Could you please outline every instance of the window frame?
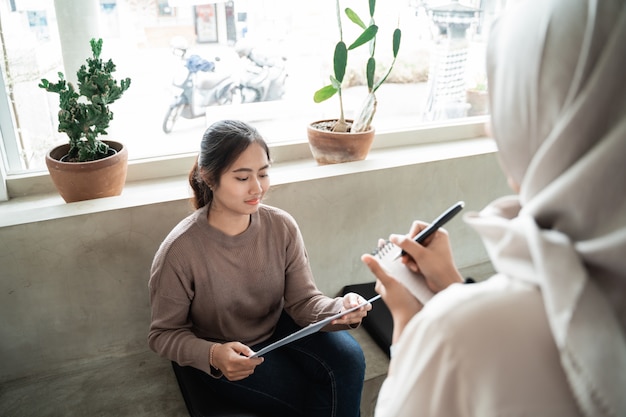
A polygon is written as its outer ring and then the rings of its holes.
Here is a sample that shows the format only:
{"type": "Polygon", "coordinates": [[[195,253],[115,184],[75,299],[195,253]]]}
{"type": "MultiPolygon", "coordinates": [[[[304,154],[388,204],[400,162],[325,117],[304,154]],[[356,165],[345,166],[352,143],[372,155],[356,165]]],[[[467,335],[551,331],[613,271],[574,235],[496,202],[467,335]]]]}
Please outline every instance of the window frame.
{"type": "MultiPolygon", "coordinates": [[[[56,192],[47,171],[23,171],[15,122],[4,80],[4,72],[0,78],[0,141],[0,151],[2,155],[0,162],[0,202],[20,197],[35,198],[39,195],[56,192]]],[[[416,126],[377,133],[372,150],[381,149],[390,147],[409,146],[442,141],[451,141],[474,137],[484,136],[483,127],[485,116],[459,119],[452,119],[436,122],[416,122],[416,126]]],[[[195,157],[195,152],[174,154],[130,160],[126,184],[177,176],[186,175],[195,157]]],[[[302,138],[293,142],[269,144],[275,163],[303,163],[307,169],[316,169],[310,152],[306,138],[302,138]]]]}

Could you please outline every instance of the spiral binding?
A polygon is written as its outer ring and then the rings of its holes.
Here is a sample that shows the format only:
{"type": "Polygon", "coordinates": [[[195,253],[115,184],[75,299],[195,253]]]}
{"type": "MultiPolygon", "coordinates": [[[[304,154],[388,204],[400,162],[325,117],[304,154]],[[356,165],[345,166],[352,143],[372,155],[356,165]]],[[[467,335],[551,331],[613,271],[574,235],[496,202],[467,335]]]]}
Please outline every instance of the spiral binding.
{"type": "Polygon", "coordinates": [[[377,256],[379,259],[386,255],[390,252],[395,248],[397,247],[396,245],[391,242],[387,240],[383,245],[377,248],[372,251],[372,256],[377,256]]]}

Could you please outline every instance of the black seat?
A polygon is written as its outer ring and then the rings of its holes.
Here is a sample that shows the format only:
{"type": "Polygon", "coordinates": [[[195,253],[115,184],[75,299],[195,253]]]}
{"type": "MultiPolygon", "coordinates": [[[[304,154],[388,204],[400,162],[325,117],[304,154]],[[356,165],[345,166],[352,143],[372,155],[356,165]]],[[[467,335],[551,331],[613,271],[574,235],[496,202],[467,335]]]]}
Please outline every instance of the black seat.
{"type": "Polygon", "coordinates": [[[191,417],[263,417],[262,415],[243,408],[245,404],[231,404],[224,401],[224,399],[213,396],[211,390],[205,386],[202,376],[202,371],[192,367],[187,366],[183,367],[172,361],[172,366],[188,411],[191,417]]]}
{"type": "MultiPolygon", "coordinates": [[[[362,321],[363,328],[369,333],[372,338],[387,355],[390,356],[390,347],[392,342],[393,320],[390,312],[384,301],[380,300],[372,304],[372,309],[362,321]]],[[[356,284],[345,286],[342,291],[343,296],[350,291],[358,294],[367,299],[373,297],[377,294],[375,290],[375,282],[356,284]]]]}

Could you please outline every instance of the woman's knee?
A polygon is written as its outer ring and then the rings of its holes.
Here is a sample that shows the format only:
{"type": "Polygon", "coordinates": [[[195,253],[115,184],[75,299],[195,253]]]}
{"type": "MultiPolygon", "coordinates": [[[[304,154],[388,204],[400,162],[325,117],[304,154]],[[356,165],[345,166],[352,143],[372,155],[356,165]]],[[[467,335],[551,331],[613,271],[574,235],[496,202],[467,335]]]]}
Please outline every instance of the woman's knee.
{"type": "Polygon", "coordinates": [[[364,374],[366,365],[363,351],[360,345],[348,331],[346,331],[333,333],[336,336],[337,342],[339,362],[345,367],[350,369],[354,372],[364,374]]]}

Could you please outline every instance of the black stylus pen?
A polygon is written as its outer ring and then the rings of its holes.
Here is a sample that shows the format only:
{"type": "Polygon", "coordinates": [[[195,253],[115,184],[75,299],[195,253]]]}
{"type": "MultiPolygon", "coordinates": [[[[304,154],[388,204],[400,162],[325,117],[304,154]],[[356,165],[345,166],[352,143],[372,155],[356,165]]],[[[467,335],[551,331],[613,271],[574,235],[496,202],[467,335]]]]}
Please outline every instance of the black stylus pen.
{"type": "MultiPolygon", "coordinates": [[[[464,201],[460,201],[450,207],[436,219],[428,226],[415,236],[414,241],[421,244],[430,236],[441,227],[455,216],[459,212],[463,209],[464,205],[464,201]]],[[[400,253],[395,259],[407,254],[403,249],[400,253]]]]}

